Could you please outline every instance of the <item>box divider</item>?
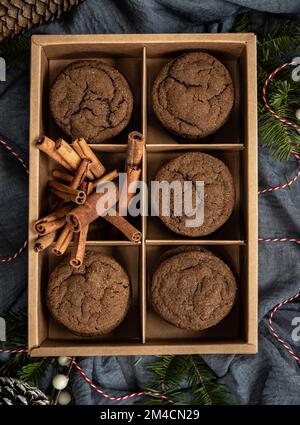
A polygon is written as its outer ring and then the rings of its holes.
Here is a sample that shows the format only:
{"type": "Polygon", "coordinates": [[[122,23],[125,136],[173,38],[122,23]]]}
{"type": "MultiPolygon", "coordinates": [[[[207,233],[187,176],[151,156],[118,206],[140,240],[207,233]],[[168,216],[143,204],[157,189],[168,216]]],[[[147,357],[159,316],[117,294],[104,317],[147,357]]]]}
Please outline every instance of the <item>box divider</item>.
{"type": "Polygon", "coordinates": [[[255,35],[247,44],[241,55],[240,65],[245,77],[243,81],[245,94],[244,103],[245,113],[246,117],[244,129],[244,136],[246,149],[243,153],[245,166],[243,170],[245,185],[245,212],[247,219],[247,228],[246,235],[248,243],[247,247],[246,270],[245,279],[247,286],[246,324],[247,342],[257,346],[258,308],[258,289],[257,285],[258,267],[258,198],[257,194],[258,190],[258,184],[257,131],[257,88],[253,81],[249,81],[250,76],[256,72],[257,65],[256,60],[256,40],[255,35]]]}
{"type": "Polygon", "coordinates": [[[237,245],[242,246],[246,245],[246,242],[242,240],[207,240],[203,239],[199,240],[187,240],[189,239],[181,240],[174,240],[176,239],[168,240],[147,240],[146,238],[145,244],[146,246],[165,245],[196,245],[194,246],[201,245],[237,245]]]}
{"type": "MultiPolygon", "coordinates": [[[[147,228],[147,219],[146,215],[147,209],[147,197],[143,190],[142,193],[142,243],[141,274],[141,317],[142,339],[142,343],[145,344],[146,342],[146,274],[146,248],[145,243],[147,228]]],[[[147,184],[147,154],[146,150],[147,138],[147,54],[146,47],[143,48],[142,73],[142,132],[145,139],[145,144],[143,153],[142,168],[142,181],[147,184]]]]}
{"type": "Polygon", "coordinates": [[[147,144],[147,152],[169,151],[192,150],[234,150],[241,151],[245,149],[245,146],[242,144],[147,144]]]}
{"type": "Polygon", "coordinates": [[[41,256],[36,254],[33,250],[33,246],[36,236],[33,230],[32,225],[33,221],[39,216],[39,211],[40,169],[39,165],[40,161],[40,153],[35,144],[37,140],[43,132],[42,111],[42,100],[45,81],[48,75],[48,59],[41,44],[33,42],[31,48],[31,77],[30,100],[30,124],[29,147],[30,159],[29,166],[30,172],[29,195],[28,230],[28,328],[28,344],[29,348],[40,345],[42,341],[46,339],[47,335],[47,319],[41,319],[42,306],[40,280],[41,256]]]}
{"type": "Polygon", "coordinates": [[[89,144],[90,148],[94,151],[98,153],[105,152],[125,152],[127,149],[127,144],[89,144]]]}
{"type": "MultiPolygon", "coordinates": [[[[87,240],[86,242],[86,246],[90,247],[91,246],[140,246],[143,244],[141,243],[135,243],[128,240],[87,240]]],[[[74,245],[73,241],[71,241],[69,245],[69,247],[72,247],[74,245]]],[[[54,243],[52,243],[51,246],[54,246],[54,243]]]]}
{"type": "MultiPolygon", "coordinates": [[[[135,243],[128,240],[129,241],[125,240],[124,241],[118,240],[113,241],[111,240],[88,240],[86,243],[87,246],[141,246],[141,243],[135,243]]],[[[72,242],[71,241],[70,246],[72,246],[72,242]]]]}

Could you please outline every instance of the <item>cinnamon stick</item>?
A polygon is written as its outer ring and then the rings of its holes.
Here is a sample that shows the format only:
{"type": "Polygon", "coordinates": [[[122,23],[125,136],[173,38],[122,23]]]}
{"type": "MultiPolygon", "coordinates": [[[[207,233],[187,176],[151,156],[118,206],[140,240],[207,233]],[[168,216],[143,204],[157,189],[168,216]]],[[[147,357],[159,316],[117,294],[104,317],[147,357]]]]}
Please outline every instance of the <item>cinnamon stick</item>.
{"type": "Polygon", "coordinates": [[[56,255],[60,256],[64,254],[70,243],[72,239],[73,233],[72,229],[71,228],[67,223],[64,227],[52,250],[52,252],[56,255]]]}
{"type": "Polygon", "coordinates": [[[85,225],[79,233],[75,233],[74,238],[74,243],[71,254],[70,265],[75,268],[79,268],[82,265],[84,257],[86,244],[87,237],[89,225],[85,225]]]}
{"type": "Polygon", "coordinates": [[[62,227],[65,223],[65,217],[67,213],[68,212],[72,209],[72,205],[71,204],[67,204],[61,208],[42,218],[33,223],[34,228],[37,233],[41,235],[44,235],[55,231],[62,227]]]}
{"type": "Polygon", "coordinates": [[[75,208],[67,214],[66,219],[72,229],[75,233],[79,232],[87,225],[91,223],[95,220],[100,216],[106,213],[107,210],[117,203],[118,199],[118,190],[115,184],[115,191],[109,191],[108,195],[105,193],[107,200],[107,205],[103,211],[97,211],[97,204],[98,202],[104,194],[95,192],[88,196],[86,201],[84,205],[79,206],[75,208]]]}
{"type": "Polygon", "coordinates": [[[141,173],[141,169],[136,166],[134,166],[128,165],[127,170],[127,204],[128,206],[131,200],[134,196],[137,188],[137,182],[139,181],[141,173]],[[130,193],[129,190],[129,185],[130,187],[130,193]]]}
{"type": "Polygon", "coordinates": [[[115,215],[109,215],[103,216],[103,218],[121,231],[131,242],[136,243],[140,243],[142,238],[142,236],[141,232],[132,225],[122,216],[120,216],[115,210],[115,215]]]}
{"type": "Polygon", "coordinates": [[[95,187],[100,184],[104,182],[111,181],[118,177],[119,175],[119,171],[116,169],[110,172],[98,179],[93,182],[93,186],[95,187]]]}
{"type": "Polygon", "coordinates": [[[62,199],[66,201],[71,201],[81,205],[86,201],[86,194],[82,190],[74,189],[73,188],[58,182],[56,180],[52,180],[48,182],[50,189],[55,195],[62,199]]]}
{"type": "Polygon", "coordinates": [[[74,177],[71,182],[70,187],[70,188],[74,189],[78,189],[78,188],[83,182],[89,171],[89,168],[91,164],[92,163],[90,159],[86,158],[84,158],[81,162],[79,167],[78,168],[74,177]]]}
{"type": "Polygon", "coordinates": [[[81,158],[88,158],[92,161],[91,170],[95,177],[98,178],[102,176],[105,172],[105,168],[99,159],[88,145],[85,140],[84,138],[80,138],[73,141],[72,146],[77,153],[81,158]]]}
{"type": "Polygon", "coordinates": [[[52,176],[57,179],[65,181],[70,183],[74,178],[74,175],[72,175],[68,173],[55,169],[52,172],[52,176]]]}
{"type": "MultiPolygon", "coordinates": [[[[73,268],[78,268],[82,265],[85,252],[85,248],[88,230],[90,225],[86,225],[79,233],[74,233],[74,244],[71,255],[70,264],[73,268]]],[[[94,190],[94,186],[92,182],[90,182],[84,181],[80,186],[81,190],[82,190],[87,194],[85,195],[90,195],[93,191],[94,190]]]]}
{"type": "Polygon", "coordinates": [[[38,253],[39,252],[44,250],[53,243],[56,237],[56,231],[40,237],[36,239],[33,250],[38,253]]]}
{"type": "MultiPolygon", "coordinates": [[[[136,131],[132,131],[134,132],[129,133],[128,138],[127,157],[126,162],[127,184],[127,204],[128,206],[136,191],[133,192],[135,186],[140,179],[141,171],[140,165],[142,160],[143,154],[144,142],[144,138],[142,134],[136,131]],[[128,190],[130,184],[131,186],[131,191],[128,190]]],[[[123,207],[123,200],[122,205],[123,209],[123,207]]]]}
{"type": "MultiPolygon", "coordinates": [[[[72,147],[71,145],[67,143],[64,139],[60,138],[55,143],[55,148],[57,153],[65,159],[65,160],[70,166],[72,170],[77,170],[80,165],[81,161],[81,158],[77,153],[72,147]]],[[[93,181],[94,177],[90,170],[87,174],[87,177],[93,181]]]]}
{"type": "Polygon", "coordinates": [[[53,232],[59,229],[65,225],[66,220],[65,218],[61,218],[50,222],[41,223],[36,225],[36,230],[39,235],[45,235],[53,232]]]}
{"type": "Polygon", "coordinates": [[[49,138],[45,136],[43,136],[37,143],[37,148],[47,154],[48,156],[68,170],[72,171],[72,168],[64,158],[57,152],[55,142],[49,138]]]}
{"type": "Polygon", "coordinates": [[[85,195],[90,195],[93,191],[94,190],[94,186],[93,182],[88,182],[84,181],[80,186],[80,189],[84,191],[87,194],[85,195]]]}
{"type": "Polygon", "coordinates": [[[133,166],[139,166],[141,162],[143,154],[144,140],[144,138],[142,134],[136,131],[132,131],[134,132],[129,133],[128,137],[127,150],[127,159],[126,161],[128,165],[133,166]]]}

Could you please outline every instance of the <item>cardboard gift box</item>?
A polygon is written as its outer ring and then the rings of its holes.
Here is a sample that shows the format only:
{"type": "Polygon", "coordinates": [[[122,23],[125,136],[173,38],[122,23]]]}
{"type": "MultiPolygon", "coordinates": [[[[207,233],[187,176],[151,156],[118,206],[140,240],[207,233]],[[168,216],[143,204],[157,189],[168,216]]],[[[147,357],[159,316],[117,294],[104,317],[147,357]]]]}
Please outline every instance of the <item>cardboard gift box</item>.
{"type": "Polygon", "coordinates": [[[30,113],[29,266],[29,348],[31,356],[80,355],[84,356],[99,355],[204,354],[256,353],[257,349],[257,265],[258,239],[257,224],[258,218],[257,195],[257,138],[256,39],[254,34],[202,34],[140,35],[36,35],[32,38],[30,113]],[[97,220],[89,230],[87,248],[110,254],[122,264],[130,276],[132,288],[132,299],[130,311],[122,324],[108,335],[98,338],[84,338],[74,335],[56,323],[48,313],[45,301],[45,290],[49,275],[55,266],[62,259],[52,254],[51,249],[35,254],[33,247],[36,236],[32,229],[32,222],[48,211],[50,200],[45,196],[47,182],[53,168],[57,166],[54,162],[36,148],[36,141],[44,134],[53,139],[65,136],[51,118],[48,105],[49,88],[60,71],[71,61],[98,58],[120,70],[127,78],[131,86],[135,101],[133,115],[128,127],[118,136],[101,144],[89,145],[109,169],[118,168],[123,169],[128,131],[136,130],[142,132],[146,139],[143,161],[143,180],[149,182],[163,163],[183,152],[194,151],[211,153],[226,163],[235,179],[236,201],[232,216],[218,231],[200,239],[181,237],[169,231],[157,217],[141,217],[133,222],[142,232],[142,242],[137,245],[126,240],[111,228],[103,227],[102,220],[97,220]],[[151,102],[151,88],[157,73],[166,62],[182,53],[197,50],[203,50],[213,54],[225,64],[231,73],[235,88],[235,101],[233,110],[227,123],[218,131],[208,138],[194,143],[178,143],[177,139],[161,126],[154,114],[151,102]],[[149,294],[151,278],[162,253],[171,247],[181,245],[204,246],[213,251],[231,267],[238,281],[238,300],[230,314],[217,325],[204,331],[195,332],[177,328],[167,323],[156,313],[151,305],[149,294]]]}

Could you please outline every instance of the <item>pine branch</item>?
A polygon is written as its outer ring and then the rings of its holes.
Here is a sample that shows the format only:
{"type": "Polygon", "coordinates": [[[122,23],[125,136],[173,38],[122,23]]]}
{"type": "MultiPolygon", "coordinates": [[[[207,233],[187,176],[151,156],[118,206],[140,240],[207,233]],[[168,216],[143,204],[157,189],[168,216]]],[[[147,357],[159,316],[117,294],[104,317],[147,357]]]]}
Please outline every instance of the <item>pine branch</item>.
{"type": "Polygon", "coordinates": [[[42,358],[34,361],[29,357],[27,353],[18,353],[18,354],[10,356],[10,358],[0,366],[0,376],[19,378],[25,381],[34,386],[39,386],[40,382],[47,372],[50,366],[54,362],[54,358],[42,358]]]}
{"type": "MultiPolygon", "coordinates": [[[[262,89],[265,81],[269,74],[281,64],[292,59],[289,55],[293,54],[300,44],[300,24],[299,20],[281,19],[274,23],[266,23],[264,26],[258,27],[251,14],[248,13],[240,17],[235,26],[235,32],[246,32],[255,31],[257,35],[258,85],[258,106],[259,120],[261,132],[261,144],[266,147],[269,148],[273,157],[282,160],[287,160],[292,152],[300,153],[300,135],[291,127],[283,124],[275,118],[265,109],[262,97],[262,89]]],[[[276,113],[286,119],[295,122],[299,124],[295,116],[296,109],[299,108],[300,90],[300,83],[294,82],[291,78],[291,68],[286,68],[276,75],[276,80],[272,80],[268,86],[268,96],[269,104],[276,113]]]]}
{"type": "Polygon", "coordinates": [[[233,30],[235,32],[243,32],[241,33],[249,32],[253,31],[253,24],[251,16],[249,13],[244,13],[244,14],[239,16],[238,19],[235,24],[233,30]]]}
{"type": "Polygon", "coordinates": [[[162,356],[149,367],[154,374],[152,388],[149,388],[147,394],[151,397],[147,404],[157,405],[160,404],[168,404],[168,402],[154,393],[162,392],[174,402],[177,404],[195,404],[199,405],[216,404],[231,404],[227,389],[223,386],[219,385],[216,377],[200,356],[162,356]],[[189,400],[185,389],[180,389],[186,382],[189,387],[193,395],[192,400],[189,400]]]}
{"type": "Polygon", "coordinates": [[[212,381],[216,379],[215,376],[211,370],[202,359],[200,356],[195,356],[191,355],[186,357],[187,369],[189,371],[188,376],[188,380],[189,384],[193,387],[197,387],[200,383],[204,388],[206,383],[212,381]]]}
{"type": "MultiPolygon", "coordinates": [[[[0,376],[14,377],[18,377],[27,382],[33,385],[38,386],[41,380],[54,360],[51,358],[43,358],[33,361],[26,352],[22,352],[15,355],[10,356],[10,358],[0,366],[0,376]]],[[[6,333],[7,341],[1,342],[0,347],[6,349],[25,348],[27,345],[27,313],[23,311],[16,312],[9,312],[4,317],[6,324],[6,333]]]]}
{"type": "Polygon", "coordinates": [[[25,381],[32,385],[37,386],[39,385],[42,379],[47,372],[51,364],[52,364],[54,360],[53,358],[49,358],[45,357],[47,358],[42,358],[41,360],[26,364],[26,365],[22,366],[21,370],[19,370],[18,375],[18,377],[24,381],[25,381]]]}
{"type": "Polygon", "coordinates": [[[195,388],[193,392],[194,396],[190,402],[191,405],[231,405],[234,403],[230,399],[228,395],[227,389],[221,385],[214,384],[210,384],[205,387],[199,387],[195,388]]]}
{"type": "Polygon", "coordinates": [[[190,404],[197,405],[222,405],[233,404],[229,397],[228,390],[224,386],[219,384],[216,377],[211,370],[199,356],[188,356],[189,372],[188,379],[192,388],[193,396],[190,404]]]}
{"type": "MultiPolygon", "coordinates": [[[[294,152],[300,153],[300,135],[290,126],[284,125],[274,117],[264,108],[260,111],[259,120],[262,137],[261,142],[262,144],[271,150],[271,154],[276,158],[282,160],[288,159],[291,153],[294,152]]],[[[300,125],[300,121],[295,117],[295,110],[299,107],[300,91],[300,84],[293,81],[275,81],[273,87],[268,99],[271,107],[281,116],[300,125]]]]}
{"type": "Polygon", "coordinates": [[[159,388],[160,391],[164,391],[172,389],[180,386],[184,377],[185,360],[183,356],[177,356],[167,355],[161,357],[155,362],[150,365],[149,368],[154,374],[154,378],[152,384],[155,388],[159,388]]]}
{"type": "Polygon", "coordinates": [[[0,376],[11,377],[17,377],[17,372],[20,368],[21,367],[28,362],[28,357],[27,353],[19,353],[17,354],[12,356],[5,362],[0,366],[0,376]]]}

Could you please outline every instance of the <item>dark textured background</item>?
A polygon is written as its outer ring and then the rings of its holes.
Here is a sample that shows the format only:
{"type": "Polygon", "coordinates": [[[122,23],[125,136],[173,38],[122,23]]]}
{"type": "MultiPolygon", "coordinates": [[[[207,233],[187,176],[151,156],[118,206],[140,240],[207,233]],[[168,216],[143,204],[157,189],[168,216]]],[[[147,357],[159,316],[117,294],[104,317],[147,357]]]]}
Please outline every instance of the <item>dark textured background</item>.
{"type": "MultiPolygon", "coordinates": [[[[267,325],[267,314],[274,305],[299,290],[300,282],[299,246],[290,244],[261,244],[259,248],[259,293],[260,299],[259,320],[259,354],[249,356],[204,356],[206,360],[224,383],[228,385],[237,403],[268,404],[300,404],[300,382],[299,367],[269,333],[267,325]]],[[[229,32],[238,14],[249,10],[255,14],[258,23],[266,18],[275,19],[267,13],[278,14],[288,13],[294,15],[300,13],[300,0],[234,0],[230,1],[216,0],[86,0],[63,20],[36,29],[34,33],[140,33],[229,32]]],[[[27,177],[19,165],[0,147],[0,257],[14,253],[26,237],[27,229],[27,177]]],[[[0,83],[0,133],[27,161],[28,143],[29,63],[27,59],[9,71],[6,83],[0,83]]],[[[149,373],[145,366],[154,358],[146,357],[135,366],[135,357],[92,357],[81,359],[80,364],[95,382],[112,394],[143,389],[149,384],[149,373]]],[[[299,182],[290,189],[261,196],[259,203],[260,212],[259,221],[261,236],[299,236],[300,230],[299,220],[300,188],[299,182]]],[[[16,309],[26,305],[27,267],[26,253],[13,262],[0,267],[0,315],[12,308],[16,309]]],[[[267,152],[259,150],[259,187],[280,184],[286,174],[291,177],[298,170],[295,160],[283,163],[272,160],[267,152]]],[[[298,302],[293,302],[282,309],[276,317],[276,328],[300,355],[300,347],[290,339],[292,318],[300,315],[298,302]]],[[[77,404],[105,404],[110,403],[94,391],[75,373],[72,378],[72,390],[77,404]]],[[[134,399],[123,404],[140,402],[134,399]]]]}

